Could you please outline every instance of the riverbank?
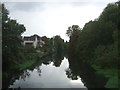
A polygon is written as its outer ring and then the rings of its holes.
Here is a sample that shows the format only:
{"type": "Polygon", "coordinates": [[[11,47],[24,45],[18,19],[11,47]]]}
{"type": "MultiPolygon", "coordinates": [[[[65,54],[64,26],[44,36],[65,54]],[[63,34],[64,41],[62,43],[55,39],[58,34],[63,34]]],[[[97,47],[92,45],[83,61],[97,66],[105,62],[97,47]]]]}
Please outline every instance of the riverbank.
{"type": "MultiPolygon", "coordinates": [[[[24,52],[20,52],[23,53],[21,55],[22,59],[20,60],[17,60],[13,62],[12,63],[9,68],[5,71],[2,72],[2,79],[3,83],[2,81],[3,86],[2,84],[3,88],[4,88],[8,87],[6,82],[10,83],[9,82],[9,81],[13,76],[15,74],[16,72],[16,74],[25,70],[26,69],[32,69],[37,65],[39,64],[40,65],[42,60],[41,57],[45,55],[45,53],[39,50],[32,48],[24,48],[24,52]]],[[[17,58],[19,59],[19,57],[17,58]]]]}
{"type": "Polygon", "coordinates": [[[99,66],[95,65],[92,65],[92,67],[96,70],[98,74],[101,74],[108,78],[108,80],[105,86],[107,88],[118,88],[119,84],[118,86],[118,73],[120,70],[119,70],[115,68],[104,68],[104,69],[99,66]]]}

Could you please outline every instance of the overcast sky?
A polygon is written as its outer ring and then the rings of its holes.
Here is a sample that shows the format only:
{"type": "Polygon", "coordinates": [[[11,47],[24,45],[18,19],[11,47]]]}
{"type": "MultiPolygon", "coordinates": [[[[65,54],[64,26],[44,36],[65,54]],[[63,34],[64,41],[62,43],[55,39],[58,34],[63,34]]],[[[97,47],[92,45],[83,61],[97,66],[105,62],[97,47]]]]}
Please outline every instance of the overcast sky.
{"type": "Polygon", "coordinates": [[[8,0],[1,1],[4,2],[7,9],[9,10],[10,16],[12,19],[16,19],[18,22],[19,23],[24,24],[25,28],[26,26],[26,32],[22,35],[26,36],[25,35],[29,36],[30,35],[37,34],[40,36],[44,36],[51,37],[56,35],[60,35],[63,39],[68,40],[68,38],[65,33],[68,27],[74,25],[79,25],[81,29],[82,27],[83,29],[84,24],[91,20],[93,20],[99,17],[99,16],[103,10],[107,5],[107,4],[112,2],[116,2],[118,0],[43,0],[45,1],[41,0],[12,0],[8,2],[8,0]]]}

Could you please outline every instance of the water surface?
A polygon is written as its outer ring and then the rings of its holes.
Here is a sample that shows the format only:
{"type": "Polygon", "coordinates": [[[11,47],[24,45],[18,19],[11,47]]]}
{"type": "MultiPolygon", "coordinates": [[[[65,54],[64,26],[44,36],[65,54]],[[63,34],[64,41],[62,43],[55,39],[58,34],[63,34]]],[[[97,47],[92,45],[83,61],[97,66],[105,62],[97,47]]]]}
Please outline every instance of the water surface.
{"type": "Polygon", "coordinates": [[[23,74],[19,76],[19,79],[17,79],[13,82],[14,83],[10,85],[9,88],[20,88],[18,87],[23,88],[86,88],[81,80],[81,79],[78,75],[77,78],[73,80],[69,78],[68,79],[67,70],[69,70],[69,64],[68,59],[64,58],[61,63],[59,67],[56,67],[52,61],[50,64],[46,65],[44,64],[37,66],[32,70],[24,70],[23,74]]]}

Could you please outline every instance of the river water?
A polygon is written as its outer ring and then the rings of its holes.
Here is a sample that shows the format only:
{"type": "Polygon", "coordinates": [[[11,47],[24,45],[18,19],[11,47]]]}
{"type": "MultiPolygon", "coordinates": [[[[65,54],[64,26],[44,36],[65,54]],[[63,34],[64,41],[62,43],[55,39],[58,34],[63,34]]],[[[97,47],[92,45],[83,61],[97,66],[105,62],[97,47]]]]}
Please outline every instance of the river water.
{"type": "Polygon", "coordinates": [[[51,62],[48,64],[47,65],[42,63],[41,65],[36,66],[33,70],[29,70],[29,69],[23,71],[23,72],[19,77],[18,79],[14,80],[14,81],[10,86],[9,84],[9,88],[86,88],[87,90],[86,85],[85,87],[80,77],[78,76],[74,78],[76,79],[71,79],[70,76],[67,71],[71,71],[69,69],[69,64],[68,59],[64,57],[64,58],[61,62],[60,66],[58,67],[55,66],[53,62],[51,62]]]}

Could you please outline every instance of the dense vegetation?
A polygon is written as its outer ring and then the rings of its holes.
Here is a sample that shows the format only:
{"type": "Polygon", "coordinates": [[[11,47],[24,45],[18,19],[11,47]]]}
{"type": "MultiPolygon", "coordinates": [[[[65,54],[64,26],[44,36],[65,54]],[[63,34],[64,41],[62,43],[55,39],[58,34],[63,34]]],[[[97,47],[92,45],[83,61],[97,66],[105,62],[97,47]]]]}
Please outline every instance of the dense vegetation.
{"type": "MultiPolygon", "coordinates": [[[[60,36],[56,35],[53,41],[53,38],[48,38],[45,36],[41,37],[41,39],[45,41],[45,45],[42,46],[44,47],[39,48],[25,47],[22,44],[23,40],[21,35],[26,31],[26,29],[23,24],[21,24],[17,23],[17,21],[12,19],[9,17],[9,13],[7,9],[5,7],[3,3],[2,6],[2,67],[3,71],[2,75],[4,80],[3,81],[3,85],[5,84],[7,79],[11,77],[13,73],[17,71],[18,72],[25,69],[35,66],[37,62],[40,62],[41,58],[45,58],[46,56],[50,55],[54,52],[58,55],[63,55],[64,43],[64,41],[60,36]],[[54,41],[54,46],[53,44],[54,41]]],[[[53,65],[58,66],[59,66],[63,58],[59,61],[56,56],[55,58],[60,62],[58,64],[55,60],[54,62],[55,64],[53,65]]],[[[43,63],[45,63],[45,65],[48,61],[49,63],[48,58],[46,62],[45,59],[43,63]]],[[[52,59],[51,61],[53,61],[52,59]]]]}
{"type": "MultiPolygon", "coordinates": [[[[33,66],[40,60],[44,58],[43,62],[44,64],[48,64],[52,61],[54,65],[54,66],[59,67],[64,57],[68,50],[68,56],[72,58],[70,61],[78,68],[80,66],[82,67],[81,61],[90,65],[95,69],[98,71],[96,72],[104,75],[104,76],[109,78],[108,82],[106,83],[105,87],[109,88],[113,88],[118,87],[118,68],[119,64],[118,60],[119,54],[118,50],[119,46],[119,40],[120,20],[120,2],[118,2],[114,3],[108,4],[99,17],[93,21],[88,21],[90,22],[86,23],[82,30],[78,25],[75,25],[68,27],[67,34],[69,38],[70,36],[70,41],[68,42],[64,42],[64,40],[58,35],[57,35],[52,38],[48,38],[45,36],[40,38],[45,41],[45,45],[43,47],[35,49],[33,48],[26,48],[20,43],[22,43],[21,34],[25,32],[26,30],[24,26],[24,25],[17,23],[17,21],[9,18],[9,13],[7,9],[5,7],[3,3],[2,6],[2,53],[3,77],[4,81],[14,72],[16,71],[20,71],[33,66]],[[47,54],[48,58],[45,58],[47,54]],[[54,53],[56,55],[51,55],[54,53]]],[[[67,73],[69,78],[72,73],[69,70],[65,72],[67,73]]],[[[77,79],[77,75],[75,76],[71,78],[73,79],[77,79]]],[[[6,82],[3,82],[3,84],[6,83],[6,82]]]]}
{"type": "Polygon", "coordinates": [[[72,62],[78,62],[78,64],[82,61],[90,64],[100,73],[104,74],[105,76],[110,78],[110,79],[107,84],[106,87],[118,87],[118,78],[117,74],[118,68],[118,39],[119,39],[118,35],[120,28],[119,29],[120,23],[118,23],[120,18],[120,12],[119,8],[120,8],[119,2],[115,3],[112,3],[108,4],[99,17],[93,21],[89,21],[88,24],[87,22],[83,28],[84,29],[80,29],[78,25],[73,25],[72,27],[68,27],[67,33],[66,34],[70,37],[69,46],[69,56],[75,57],[77,58],[76,61],[75,60],[72,62]]]}
{"type": "Polygon", "coordinates": [[[24,26],[24,25],[17,23],[17,21],[9,18],[8,16],[9,12],[8,11],[4,6],[4,4],[2,4],[2,52],[3,52],[2,56],[3,60],[3,64],[2,64],[4,68],[3,67],[3,71],[6,70],[8,69],[6,68],[11,68],[8,66],[10,66],[14,63],[16,62],[14,61],[15,59],[19,61],[19,63],[22,57],[21,52],[22,48],[21,50],[22,47],[21,42],[22,42],[20,38],[21,38],[21,34],[26,30],[24,26]]]}

